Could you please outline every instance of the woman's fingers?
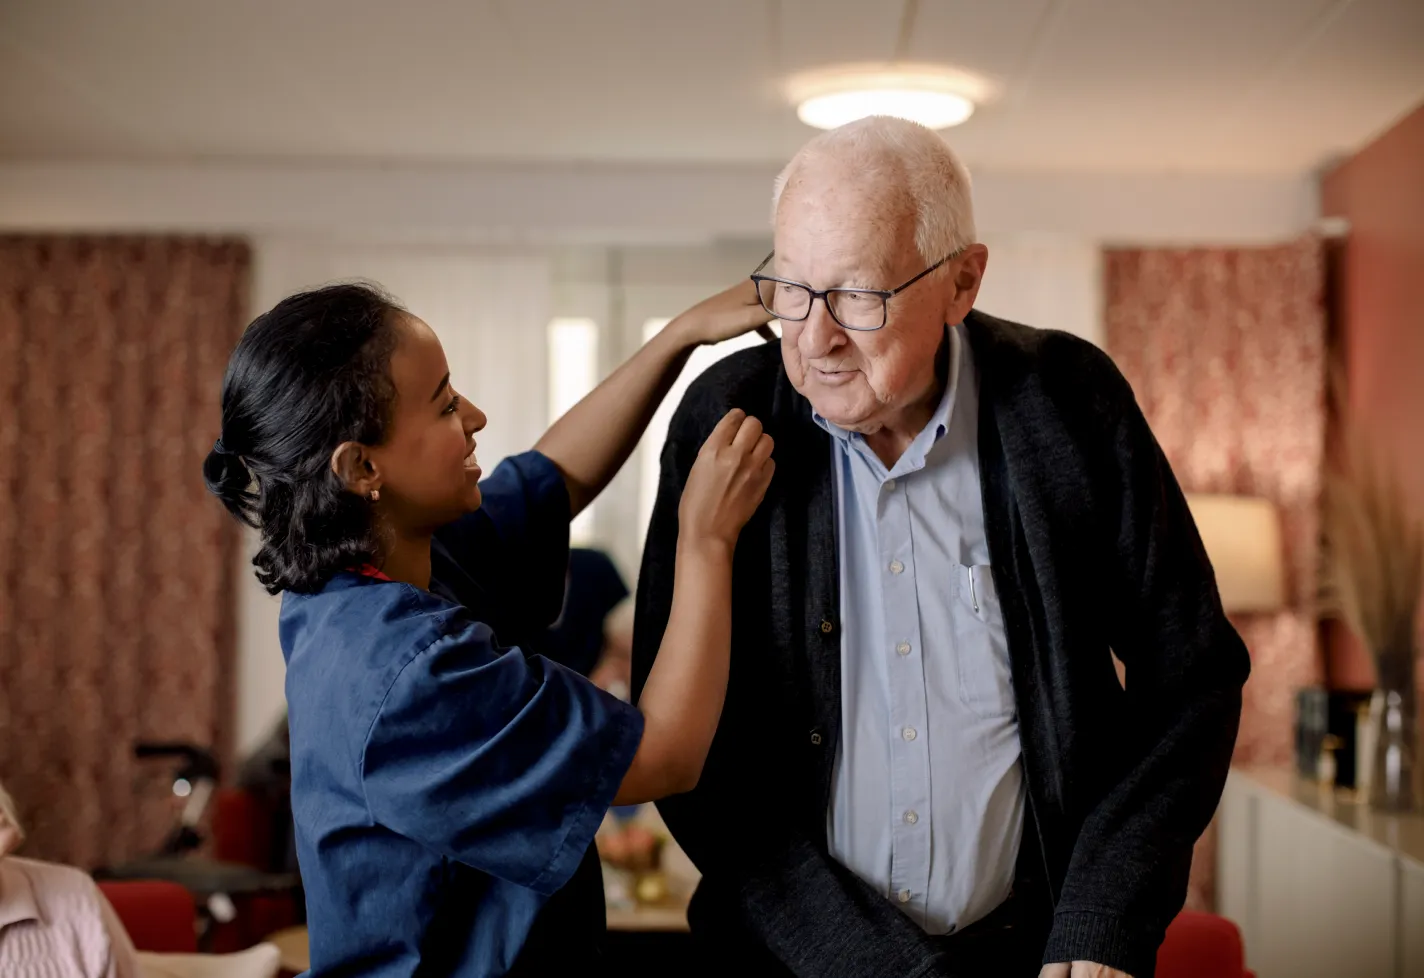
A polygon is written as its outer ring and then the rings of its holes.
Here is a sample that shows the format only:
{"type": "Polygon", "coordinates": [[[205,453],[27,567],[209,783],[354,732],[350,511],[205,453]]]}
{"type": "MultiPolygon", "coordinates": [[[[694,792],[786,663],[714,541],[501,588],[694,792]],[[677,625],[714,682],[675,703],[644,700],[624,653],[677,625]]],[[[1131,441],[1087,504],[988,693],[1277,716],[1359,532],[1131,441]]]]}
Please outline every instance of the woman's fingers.
{"type": "Polygon", "coordinates": [[[763,428],[759,420],[753,417],[745,416],[732,442],[732,447],[742,454],[749,454],[756,446],[763,433],[763,428]]]}
{"type": "Polygon", "coordinates": [[[718,448],[730,445],[737,434],[746,416],[744,411],[735,408],[725,414],[704,442],[704,447],[718,448]]]}

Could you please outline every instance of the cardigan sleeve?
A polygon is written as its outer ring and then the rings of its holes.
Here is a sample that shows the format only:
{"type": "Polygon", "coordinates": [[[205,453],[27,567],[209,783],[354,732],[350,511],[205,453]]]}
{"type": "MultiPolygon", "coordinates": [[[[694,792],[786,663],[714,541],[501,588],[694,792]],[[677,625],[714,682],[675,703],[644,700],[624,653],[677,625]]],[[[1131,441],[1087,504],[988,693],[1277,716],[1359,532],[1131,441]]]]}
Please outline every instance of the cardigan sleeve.
{"type": "Polygon", "coordinates": [[[1102,357],[1104,370],[1089,381],[1099,386],[1104,412],[1100,495],[1122,501],[1111,524],[1116,612],[1107,623],[1110,645],[1126,666],[1126,710],[1120,731],[1130,760],[1123,774],[1088,814],[1073,848],[1044,961],[1096,961],[1136,976],[1151,975],[1165,929],[1184,904],[1194,843],[1210,822],[1223,790],[1237,734],[1249,659],[1245,646],[1223,611],[1212,569],[1180,487],[1125,379],[1102,357]]]}

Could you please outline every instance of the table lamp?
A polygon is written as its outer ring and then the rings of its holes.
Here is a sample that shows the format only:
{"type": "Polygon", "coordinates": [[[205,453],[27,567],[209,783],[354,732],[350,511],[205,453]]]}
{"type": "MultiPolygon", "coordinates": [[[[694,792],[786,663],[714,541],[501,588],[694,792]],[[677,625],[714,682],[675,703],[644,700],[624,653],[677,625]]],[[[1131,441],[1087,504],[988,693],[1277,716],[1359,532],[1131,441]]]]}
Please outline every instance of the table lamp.
{"type": "Polygon", "coordinates": [[[1214,494],[1187,494],[1187,501],[1214,569],[1223,606],[1228,613],[1258,613],[1278,610],[1285,601],[1284,561],[1279,514],[1274,504],[1265,498],[1214,494]]]}

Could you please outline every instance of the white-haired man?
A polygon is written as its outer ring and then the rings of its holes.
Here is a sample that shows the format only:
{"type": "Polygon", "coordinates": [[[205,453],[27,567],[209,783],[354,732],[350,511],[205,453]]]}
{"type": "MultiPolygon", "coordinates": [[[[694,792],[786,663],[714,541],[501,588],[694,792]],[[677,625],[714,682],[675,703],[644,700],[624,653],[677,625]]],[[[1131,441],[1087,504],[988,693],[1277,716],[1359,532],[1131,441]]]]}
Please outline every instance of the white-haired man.
{"type": "Polygon", "coordinates": [[[1067,335],[1004,322],[972,309],[989,253],[975,238],[968,174],[939,136],[912,124],[879,117],[819,136],[798,153],[775,184],[774,253],[753,276],[759,301],[782,322],[782,343],[729,357],[694,382],[672,422],[639,585],[634,684],[646,676],[667,620],[677,539],[677,501],[701,440],[727,409],[738,407],[761,419],[778,446],[778,476],[736,550],[731,678],[723,719],[698,789],[661,805],[669,826],[705,875],[689,913],[712,972],[841,975],[1151,976],[1164,930],[1183,904],[1192,846],[1217,806],[1235,739],[1248,655],[1219,604],[1214,578],[1180,490],[1125,381],[1096,347],[1067,335]],[[1127,664],[1126,689],[1116,679],[1110,648],[1127,664]]]}

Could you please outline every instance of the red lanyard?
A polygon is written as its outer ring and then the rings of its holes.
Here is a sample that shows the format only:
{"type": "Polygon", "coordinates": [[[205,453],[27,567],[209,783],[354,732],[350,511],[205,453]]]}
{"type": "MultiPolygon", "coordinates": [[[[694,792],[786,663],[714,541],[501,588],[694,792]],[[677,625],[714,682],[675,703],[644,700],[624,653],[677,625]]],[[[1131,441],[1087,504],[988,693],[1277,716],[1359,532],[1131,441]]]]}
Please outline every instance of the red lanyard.
{"type": "Polygon", "coordinates": [[[393,579],[374,566],[367,564],[352,569],[353,572],[363,576],[386,582],[393,582],[393,579]]]}

